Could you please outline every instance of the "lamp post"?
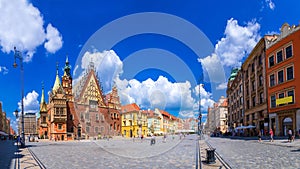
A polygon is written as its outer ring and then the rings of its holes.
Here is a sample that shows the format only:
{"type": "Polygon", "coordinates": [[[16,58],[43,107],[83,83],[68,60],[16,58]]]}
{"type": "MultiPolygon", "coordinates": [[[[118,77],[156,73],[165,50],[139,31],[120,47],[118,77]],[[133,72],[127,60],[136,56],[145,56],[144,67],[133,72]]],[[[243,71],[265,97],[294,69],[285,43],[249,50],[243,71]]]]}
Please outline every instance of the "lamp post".
{"type": "Polygon", "coordinates": [[[201,83],[202,77],[201,75],[199,82],[199,114],[198,121],[199,119],[198,126],[198,135],[200,135],[200,140],[202,136],[202,119],[201,104],[201,87],[205,86],[202,84],[201,83]]]}
{"type": "MultiPolygon", "coordinates": [[[[16,118],[17,120],[19,116],[18,113],[19,113],[17,109],[13,112],[13,113],[16,118]]],[[[19,124],[17,127],[18,135],[19,133],[19,124]]]]}
{"type": "Polygon", "coordinates": [[[24,124],[24,100],[23,102],[24,94],[24,75],[23,64],[23,60],[22,53],[15,48],[17,47],[14,47],[14,62],[13,67],[16,68],[17,66],[16,59],[18,59],[20,60],[20,64],[21,80],[21,130],[22,128],[21,136],[22,140],[21,138],[21,147],[24,148],[25,146],[25,141],[24,124]]]}

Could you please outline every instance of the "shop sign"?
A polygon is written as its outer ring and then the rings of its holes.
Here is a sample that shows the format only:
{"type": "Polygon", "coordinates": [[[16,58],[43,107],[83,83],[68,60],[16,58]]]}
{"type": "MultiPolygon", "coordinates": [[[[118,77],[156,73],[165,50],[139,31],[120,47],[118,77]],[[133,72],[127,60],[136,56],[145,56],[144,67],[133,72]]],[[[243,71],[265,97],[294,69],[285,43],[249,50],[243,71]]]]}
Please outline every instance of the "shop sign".
{"type": "Polygon", "coordinates": [[[276,100],[276,105],[285,104],[292,102],[293,102],[293,97],[291,96],[286,97],[277,99],[276,100]]]}

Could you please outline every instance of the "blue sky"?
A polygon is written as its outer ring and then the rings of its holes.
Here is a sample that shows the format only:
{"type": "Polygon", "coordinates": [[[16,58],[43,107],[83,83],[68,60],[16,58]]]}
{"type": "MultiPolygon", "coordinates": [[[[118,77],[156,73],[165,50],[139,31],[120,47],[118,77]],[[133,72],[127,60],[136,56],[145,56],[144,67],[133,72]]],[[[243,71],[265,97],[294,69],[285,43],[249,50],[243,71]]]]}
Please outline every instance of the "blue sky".
{"type": "Polygon", "coordinates": [[[20,68],[14,69],[12,65],[14,61],[13,47],[16,46],[23,54],[24,60],[25,112],[34,112],[38,111],[41,92],[41,83],[44,82],[46,94],[53,87],[56,70],[56,63],[60,65],[59,74],[63,75],[62,69],[67,54],[72,68],[74,81],[79,78],[91,59],[95,62],[105,92],[109,92],[112,85],[116,84],[120,91],[122,104],[135,102],[145,109],[157,107],[170,112],[176,116],[188,117],[197,115],[199,89],[197,85],[203,68],[204,79],[203,77],[204,88],[201,88],[202,107],[203,111],[221,96],[225,94],[226,84],[231,67],[239,66],[261,36],[278,32],[282,24],[286,22],[292,25],[298,25],[300,20],[299,2],[297,0],[285,1],[268,0],[246,1],[231,0],[227,1],[213,1],[200,2],[196,0],[182,1],[178,0],[166,1],[152,1],[130,0],[117,1],[113,0],[106,2],[45,0],[41,1],[11,0],[0,0],[0,58],[0,100],[3,104],[3,108],[14,125],[15,121],[12,112],[19,107],[21,94],[20,79],[20,68]]]}

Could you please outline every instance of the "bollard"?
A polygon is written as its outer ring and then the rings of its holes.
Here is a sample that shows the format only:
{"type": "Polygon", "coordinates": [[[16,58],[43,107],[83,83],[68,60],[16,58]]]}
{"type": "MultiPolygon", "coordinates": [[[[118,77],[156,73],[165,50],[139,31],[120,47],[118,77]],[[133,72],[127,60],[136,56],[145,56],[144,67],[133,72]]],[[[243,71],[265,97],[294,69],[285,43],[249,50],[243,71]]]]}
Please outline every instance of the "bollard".
{"type": "Polygon", "coordinates": [[[206,159],[207,164],[215,163],[216,158],[215,157],[215,153],[214,155],[215,149],[213,148],[210,148],[206,149],[207,154],[206,152],[207,156],[207,161],[206,159]]]}

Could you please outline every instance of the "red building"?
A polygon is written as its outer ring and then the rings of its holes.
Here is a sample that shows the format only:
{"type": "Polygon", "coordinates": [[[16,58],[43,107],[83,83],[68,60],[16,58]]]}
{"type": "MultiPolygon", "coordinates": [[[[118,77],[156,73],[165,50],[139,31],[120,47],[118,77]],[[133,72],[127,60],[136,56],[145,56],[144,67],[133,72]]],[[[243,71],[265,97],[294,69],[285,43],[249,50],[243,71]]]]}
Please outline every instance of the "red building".
{"type": "Polygon", "coordinates": [[[300,128],[300,58],[300,26],[291,26],[286,23],[282,25],[280,35],[274,35],[273,37],[266,40],[266,72],[267,82],[268,104],[269,119],[270,127],[275,131],[275,135],[287,135],[287,132],[290,128],[295,134],[300,128]]]}

